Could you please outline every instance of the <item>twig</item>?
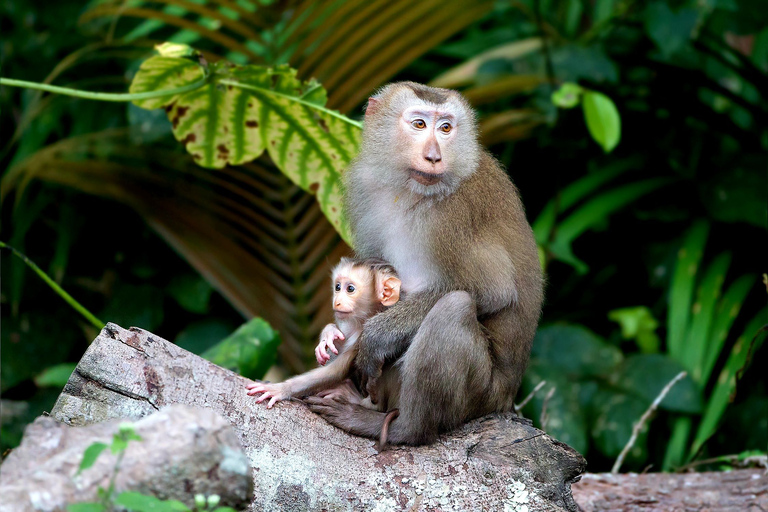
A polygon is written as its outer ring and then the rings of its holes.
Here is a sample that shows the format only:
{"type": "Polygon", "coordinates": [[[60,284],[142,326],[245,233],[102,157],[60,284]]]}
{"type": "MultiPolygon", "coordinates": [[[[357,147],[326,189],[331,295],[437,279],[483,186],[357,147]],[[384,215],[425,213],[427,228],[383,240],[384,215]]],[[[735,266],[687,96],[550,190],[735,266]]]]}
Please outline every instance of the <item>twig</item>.
{"type": "Polygon", "coordinates": [[[547,394],[544,399],[542,407],[542,411],[540,417],[541,430],[546,430],[547,414],[546,415],[547,410],[547,406],[549,401],[554,394],[556,390],[556,386],[553,386],[547,394]]]}
{"type": "Polygon", "coordinates": [[[510,443],[500,446],[499,449],[504,448],[523,442],[542,436],[547,434],[544,432],[540,432],[524,438],[520,438],[516,439],[510,443]]]}
{"type": "Polygon", "coordinates": [[[681,372],[667,384],[634,426],[629,440],[619,455],[614,464],[611,471],[612,474],[617,474],[626,456],[636,441],[640,431],[651,415],[657,408],[660,403],[675,384],[680,380],[687,375],[686,371],[681,372]]]}
{"type": "Polygon", "coordinates": [[[703,465],[718,463],[725,464],[729,464],[734,467],[747,467],[751,464],[758,466],[763,467],[768,471],[768,456],[762,455],[750,456],[742,459],[737,453],[733,455],[725,455],[691,462],[677,469],[678,472],[684,472],[693,468],[703,465]]]}
{"type": "Polygon", "coordinates": [[[524,408],[537,392],[545,385],[547,381],[543,380],[528,394],[520,404],[515,405],[515,410],[520,416],[520,411],[524,408]]]}

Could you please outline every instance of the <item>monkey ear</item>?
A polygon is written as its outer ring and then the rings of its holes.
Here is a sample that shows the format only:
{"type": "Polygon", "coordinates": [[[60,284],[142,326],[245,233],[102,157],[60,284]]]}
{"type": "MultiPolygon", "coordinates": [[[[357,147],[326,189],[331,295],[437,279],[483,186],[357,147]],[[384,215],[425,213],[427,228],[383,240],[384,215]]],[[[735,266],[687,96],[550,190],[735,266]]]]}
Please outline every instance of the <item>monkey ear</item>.
{"type": "Polygon", "coordinates": [[[379,101],[378,99],[374,97],[370,97],[366,106],[365,114],[366,116],[374,114],[378,107],[378,103],[379,101]]]}
{"type": "Polygon", "coordinates": [[[380,285],[379,290],[377,290],[379,299],[382,305],[386,306],[390,306],[399,301],[401,282],[397,277],[387,277],[380,285]]]}

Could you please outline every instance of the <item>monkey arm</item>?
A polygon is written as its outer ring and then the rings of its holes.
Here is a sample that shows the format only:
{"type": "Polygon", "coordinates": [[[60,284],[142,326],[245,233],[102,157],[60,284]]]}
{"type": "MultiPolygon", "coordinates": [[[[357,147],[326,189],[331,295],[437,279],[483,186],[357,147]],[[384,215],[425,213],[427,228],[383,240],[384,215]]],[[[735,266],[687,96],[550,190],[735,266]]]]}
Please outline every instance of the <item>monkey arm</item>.
{"type": "Polygon", "coordinates": [[[443,294],[436,292],[420,292],[407,295],[404,299],[389,308],[366,321],[357,344],[359,348],[355,363],[361,375],[362,380],[361,385],[362,389],[366,391],[366,382],[371,378],[377,378],[381,375],[383,365],[388,361],[394,360],[405,352],[427,314],[443,294]]]}

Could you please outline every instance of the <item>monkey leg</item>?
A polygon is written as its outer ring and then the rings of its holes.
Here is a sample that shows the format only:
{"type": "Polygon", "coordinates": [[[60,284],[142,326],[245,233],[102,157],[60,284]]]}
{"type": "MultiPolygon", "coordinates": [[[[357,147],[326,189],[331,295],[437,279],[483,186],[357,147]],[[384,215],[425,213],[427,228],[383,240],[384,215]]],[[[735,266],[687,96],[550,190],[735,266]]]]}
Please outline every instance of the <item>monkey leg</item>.
{"type": "MultiPolygon", "coordinates": [[[[451,292],[440,299],[428,313],[408,349],[398,363],[384,372],[398,372],[400,376],[399,397],[387,399],[399,408],[400,416],[389,423],[388,441],[393,444],[423,444],[433,441],[440,432],[452,429],[483,408],[485,397],[491,378],[491,363],[487,342],[476,319],[476,308],[470,295],[465,292],[451,292]]],[[[387,413],[369,410],[361,405],[362,395],[354,388],[348,386],[337,393],[326,393],[324,397],[308,397],[306,401],[312,410],[336,426],[356,435],[377,438],[381,436],[387,413]]],[[[382,389],[382,396],[392,391],[382,389]]]]}
{"type": "Polygon", "coordinates": [[[451,430],[482,410],[491,377],[492,364],[487,341],[477,320],[476,308],[472,297],[464,291],[454,291],[442,297],[429,312],[400,363],[401,385],[399,400],[400,416],[390,423],[388,437],[392,444],[422,444],[432,442],[440,432],[451,430]]]}
{"type": "Polygon", "coordinates": [[[379,438],[386,419],[387,413],[378,411],[367,406],[366,401],[361,394],[354,386],[351,381],[347,380],[336,387],[322,391],[317,396],[309,396],[304,399],[304,403],[314,412],[320,415],[328,422],[352,434],[372,438],[379,438]]]}

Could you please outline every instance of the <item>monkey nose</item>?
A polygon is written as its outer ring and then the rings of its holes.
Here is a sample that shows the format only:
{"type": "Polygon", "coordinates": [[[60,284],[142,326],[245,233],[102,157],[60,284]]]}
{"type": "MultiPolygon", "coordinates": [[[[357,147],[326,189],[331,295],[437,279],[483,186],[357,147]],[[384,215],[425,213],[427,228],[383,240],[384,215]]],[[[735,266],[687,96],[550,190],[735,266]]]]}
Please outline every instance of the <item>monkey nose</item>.
{"type": "Polygon", "coordinates": [[[441,161],[441,154],[439,146],[436,140],[433,139],[428,142],[424,154],[424,158],[431,163],[435,164],[441,161]]]}

